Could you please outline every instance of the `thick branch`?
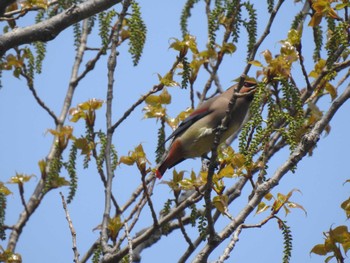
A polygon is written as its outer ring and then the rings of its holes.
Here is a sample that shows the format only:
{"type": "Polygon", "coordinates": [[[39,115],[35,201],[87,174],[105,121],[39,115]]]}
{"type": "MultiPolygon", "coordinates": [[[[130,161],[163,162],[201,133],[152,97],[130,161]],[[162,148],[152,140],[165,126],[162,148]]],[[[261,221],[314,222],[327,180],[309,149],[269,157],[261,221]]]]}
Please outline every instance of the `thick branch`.
{"type": "Polygon", "coordinates": [[[37,41],[48,41],[52,40],[61,32],[70,26],[82,20],[107,9],[121,2],[121,0],[89,0],[78,5],[74,5],[65,11],[49,19],[28,27],[20,28],[0,36],[0,57],[5,54],[6,51],[19,45],[31,43],[37,41]]]}

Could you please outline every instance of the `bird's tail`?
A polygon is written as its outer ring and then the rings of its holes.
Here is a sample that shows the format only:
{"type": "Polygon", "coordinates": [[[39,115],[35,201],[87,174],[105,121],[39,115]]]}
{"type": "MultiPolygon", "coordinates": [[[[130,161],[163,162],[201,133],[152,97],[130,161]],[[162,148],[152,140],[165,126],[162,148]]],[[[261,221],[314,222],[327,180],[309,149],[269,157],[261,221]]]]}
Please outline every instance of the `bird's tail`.
{"type": "Polygon", "coordinates": [[[184,160],[182,150],[182,146],[180,142],[181,141],[175,140],[171,145],[169,151],[165,153],[163,157],[161,162],[158,165],[155,172],[157,179],[161,179],[166,170],[170,168],[184,160]]]}
{"type": "Polygon", "coordinates": [[[155,173],[157,178],[160,179],[161,179],[163,175],[167,169],[167,167],[166,167],[164,162],[160,164],[156,169],[155,173]]]}

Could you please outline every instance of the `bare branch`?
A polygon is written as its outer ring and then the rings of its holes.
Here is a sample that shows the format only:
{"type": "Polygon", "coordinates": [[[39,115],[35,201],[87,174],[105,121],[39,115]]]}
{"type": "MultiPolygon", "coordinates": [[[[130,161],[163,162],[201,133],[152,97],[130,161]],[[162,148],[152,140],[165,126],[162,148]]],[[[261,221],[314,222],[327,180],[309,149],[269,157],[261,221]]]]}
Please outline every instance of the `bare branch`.
{"type": "Polygon", "coordinates": [[[100,243],[100,239],[99,239],[95,241],[87,251],[83,257],[81,259],[80,263],[86,263],[92,255],[96,249],[99,245],[100,243]]]}
{"type": "Polygon", "coordinates": [[[144,190],[144,194],[146,197],[148,206],[149,206],[153,220],[153,222],[154,226],[158,227],[158,222],[156,213],[154,209],[153,203],[150,197],[150,193],[152,193],[156,178],[154,176],[154,180],[151,183],[150,187],[148,188],[146,183],[145,176],[146,175],[142,175],[142,182],[144,190]]]}
{"type": "Polygon", "coordinates": [[[181,263],[189,262],[188,261],[188,259],[194,251],[203,241],[203,239],[202,237],[198,237],[193,243],[193,245],[188,247],[188,248],[185,252],[181,257],[178,262],[181,263]]]}
{"type": "Polygon", "coordinates": [[[239,236],[242,230],[242,225],[239,225],[235,231],[234,232],[232,236],[231,240],[225,249],[223,253],[216,262],[218,263],[222,263],[230,257],[230,254],[234,248],[236,244],[239,240],[239,236]]]}
{"type": "Polygon", "coordinates": [[[76,232],[74,228],[73,224],[68,211],[67,204],[63,195],[61,191],[60,194],[62,201],[63,206],[66,216],[67,221],[68,223],[72,238],[72,242],[73,246],[72,248],[74,253],[74,261],[75,263],[79,263],[79,253],[77,248],[76,237],[76,232]]]}
{"type": "Polygon", "coordinates": [[[26,202],[24,196],[24,188],[23,183],[18,183],[18,186],[20,195],[21,201],[26,213],[29,214],[29,213],[26,202]]]}
{"type": "Polygon", "coordinates": [[[125,234],[127,238],[128,241],[129,253],[128,253],[129,255],[128,260],[129,258],[129,262],[133,262],[133,253],[132,240],[129,233],[127,222],[124,223],[125,234]]]}
{"type": "Polygon", "coordinates": [[[154,86],[153,89],[148,92],[140,97],[123,115],[112,127],[111,125],[111,132],[113,133],[116,128],[135,110],[140,104],[144,102],[147,97],[157,92],[163,88],[163,85],[161,84],[154,86]]]}
{"type": "Polygon", "coordinates": [[[111,152],[113,131],[112,126],[112,106],[114,86],[114,74],[117,63],[117,49],[119,36],[123,21],[126,15],[131,2],[130,0],[125,0],[117,23],[112,32],[111,40],[111,48],[107,63],[108,71],[107,102],[106,117],[107,137],[106,141],[105,158],[106,169],[107,179],[107,184],[105,188],[105,204],[103,216],[101,236],[101,243],[103,252],[108,254],[112,250],[108,244],[108,224],[111,207],[111,197],[113,176],[114,176],[112,168],[111,157],[111,152]]]}

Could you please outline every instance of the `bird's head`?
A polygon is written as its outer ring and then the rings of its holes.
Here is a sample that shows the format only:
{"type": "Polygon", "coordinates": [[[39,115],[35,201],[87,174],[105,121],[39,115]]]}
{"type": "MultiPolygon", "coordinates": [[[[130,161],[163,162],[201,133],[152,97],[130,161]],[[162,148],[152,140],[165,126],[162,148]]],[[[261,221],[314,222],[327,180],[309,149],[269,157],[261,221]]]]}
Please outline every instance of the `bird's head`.
{"type": "Polygon", "coordinates": [[[246,80],[243,85],[240,91],[241,94],[246,93],[246,94],[245,98],[250,101],[253,99],[254,95],[257,85],[256,81],[252,80],[246,80]]]}

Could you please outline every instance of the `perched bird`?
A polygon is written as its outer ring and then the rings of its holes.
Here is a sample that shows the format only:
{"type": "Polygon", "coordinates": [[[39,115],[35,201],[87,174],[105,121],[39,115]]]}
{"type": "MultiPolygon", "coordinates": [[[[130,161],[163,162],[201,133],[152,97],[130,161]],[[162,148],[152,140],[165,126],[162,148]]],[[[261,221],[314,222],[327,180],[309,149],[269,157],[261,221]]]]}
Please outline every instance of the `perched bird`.
{"type": "MultiPolygon", "coordinates": [[[[160,179],[166,170],[172,167],[186,159],[202,156],[210,151],[214,141],[215,134],[215,130],[221,123],[226,114],[229,102],[233,95],[237,85],[234,85],[221,94],[206,101],[198,106],[179,126],[166,140],[165,142],[171,139],[173,139],[167,151],[158,165],[156,169],[156,176],[160,179]]],[[[238,97],[233,108],[230,122],[227,128],[223,133],[221,137],[220,144],[233,134],[238,131],[244,120],[247,114],[249,107],[254,95],[252,91],[249,95],[238,97]]],[[[243,87],[241,88],[240,93],[245,93],[256,89],[256,83],[245,82],[243,87]]]]}

